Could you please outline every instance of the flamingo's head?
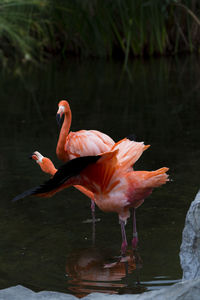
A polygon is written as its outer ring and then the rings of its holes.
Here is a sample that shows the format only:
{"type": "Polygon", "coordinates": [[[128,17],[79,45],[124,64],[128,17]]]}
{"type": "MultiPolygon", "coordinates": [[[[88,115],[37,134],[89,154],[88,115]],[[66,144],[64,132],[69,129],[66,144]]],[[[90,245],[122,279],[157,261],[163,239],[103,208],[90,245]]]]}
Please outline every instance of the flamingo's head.
{"type": "Polygon", "coordinates": [[[66,100],[62,100],[58,103],[58,107],[57,116],[56,114],[57,121],[59,125],[60,126],[61,126],[62,120],[62,116],[66,113],[70,112],[70,108],[69,104],[66,100]]]}
{"type": "Polygon", "coordinates": [[[51,160],[49,158],[45,157],[40,153],[37,151],[33,152],[33,153],[30,158],[31,158],[37,162],[35,163],[38,163],[43,172],[53,175],[56,171],[55,167],[51,160]]]}

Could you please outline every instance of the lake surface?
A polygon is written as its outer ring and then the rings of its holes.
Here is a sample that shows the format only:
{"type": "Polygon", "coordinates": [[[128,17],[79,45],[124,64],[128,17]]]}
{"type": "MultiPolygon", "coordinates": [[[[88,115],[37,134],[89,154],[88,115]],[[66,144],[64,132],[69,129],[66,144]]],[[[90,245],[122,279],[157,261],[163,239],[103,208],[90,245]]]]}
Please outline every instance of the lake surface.
{"type": "MultiPolygon", "coordinates": [[[[61,291],[74,294],[80,297],[93,291],[101,291],[119,293],[138,293],[169,285],[181,279],[182,275],[178,256],[186,213],[199,188],[200,134],[199,118],[200,112],[200,58],[192,56],[177,58],[168,58],[145,60],[135,60],[129,64],[128,69],[124,70],[122,63],[97,60],[82,62],[74,60],[64,64],[53,63],[44,68],[0,75],[0,108],[1,124],[0,133],[1,143],[0,160],[1,190],[0,213],[1,250],[0,261],[0,288],[5,288],[19,283],[36,291],[43,290],[61,291]],[[42,173],[37,165],[27,157],[36,149],[54,161],[56,166],[62,165],[56,157],[55,152],[59,130],[56,123],[57,102],[62,99],[67,99],[70,103],[73,118],[71,130],[88,129],[96,129],[108,134],[116,141],[132,133],[136,135],[137,139],[151,145],[136,164],[136,169],[145,170],[152,170],[165,166],[169,167],[171,181],[164,186],[153,191],[151,195],[137,211],[137,222],[139,238],[139,261],[137,268],[129,247],[129,261],[108,269],[103,268],[105,263],[113,262],[120,253],[121,235],[117,215],[110,213],[104,214],[96,208],[96,217],[100,219],[96,224],[96,243],[92,246],[92,224],[86,221],[91,218],[89,199],[73,188],[67,189],[48,199],[28,198],[13,204],[10,200],[18,194],[48,179],[48,175],[42,173]]],[[[129,244],[131,244],[132,223],[130,218],[126,227],[129,244]]]]}

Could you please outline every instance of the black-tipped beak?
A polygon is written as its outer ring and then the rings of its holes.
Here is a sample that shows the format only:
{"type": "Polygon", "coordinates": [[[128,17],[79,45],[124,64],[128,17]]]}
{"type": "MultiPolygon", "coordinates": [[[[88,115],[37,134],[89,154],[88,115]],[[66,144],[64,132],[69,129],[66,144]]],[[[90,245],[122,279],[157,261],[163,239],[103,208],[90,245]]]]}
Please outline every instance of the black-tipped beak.
{"type": "Polygon", "coordinates": [[[31,159],[37,161],[38,159],[37,155],[36,155],[34,151],[29,157],[29,159],[31,159]]]}
{"type": "Polygon", "coordinates": [[[61,127],[63,118],[63,114],[62,117],[60,113],[57,113],[56,115],[56,119],[59,127],[61,127]]]}
{"type": "Polygon", "coordinates": [[[56,119],[59,127],[61,127],[61,118],[59,113],[56,114],[56,119]]]}

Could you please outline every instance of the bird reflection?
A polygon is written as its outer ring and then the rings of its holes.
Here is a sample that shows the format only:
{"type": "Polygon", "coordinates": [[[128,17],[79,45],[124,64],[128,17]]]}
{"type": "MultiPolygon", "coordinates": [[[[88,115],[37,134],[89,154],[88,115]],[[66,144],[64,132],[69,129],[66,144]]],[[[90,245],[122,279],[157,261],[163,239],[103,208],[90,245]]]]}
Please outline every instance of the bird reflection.
{"type": "MultiPolygon", "coordinates": [[[[142,262],[138,253],[131,251],[133,250],[127,251],[127,256],[122,259],[115,257],[110,256],[108,252],[100,250],[94,247],[80,250],[69,255],[67,262],[66,269],[68,280],[68,287],[69,291],[75,295],[80,298],[85,296],[90,293],[95,292],[100,292],[116,294],[121,293],[134,293],[138,292],[139,282],[139,276],[138,271],[142,266],[142,262]],[[134,279],[130,280],[130,274],[135,272],[136,277],[135,281],[134,279]]],[[[140,287],[143,291],[144,291],[144,287],[140,287]]]]}

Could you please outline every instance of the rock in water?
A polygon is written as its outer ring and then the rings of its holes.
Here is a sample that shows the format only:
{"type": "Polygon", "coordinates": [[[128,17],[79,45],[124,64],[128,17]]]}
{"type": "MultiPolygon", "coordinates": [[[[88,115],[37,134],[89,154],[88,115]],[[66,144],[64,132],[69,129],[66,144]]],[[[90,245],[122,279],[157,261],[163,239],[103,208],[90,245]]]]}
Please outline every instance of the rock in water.
{"type": "MultiPolygon", "coordinates": [[[[130,294],[126,295],[115,295],[117,294],[112,295],[100,293],[93,293],[81,299],[86,300],[181,300],[199,300],[200,290],[200,279],[192,280],[180,282],[174,285],[158,290],[146,292],[142,294],[134,295],[130,294]]],[[[79,300],[78,298],[72,295],[63,293],[53,292],[44,291],[36,293],[22,286],[17,286],[8,288],[0,291],[0,300],[79,300]]]]}
{"type": "Polygon", "coordinates": [[[0,300],[78,300],[78,298],[72,295],[68,294],[61,293],[57,292],[51,292],[47,291],[37,292],[37,293],[31,290],[20,285],[18,285],[6,289],[0,290],[0,300]]]}
{"type": "Polygon", "coordinates": [[[195,279],[200,277],[200,191],[199,191],[196,196],[194,201],[192,202],[187,214],[186,218],[185,225],[182,236],[182,242],[180,252],[180,259],[183,272],[183,280],[191,279],[195,279]]]}

